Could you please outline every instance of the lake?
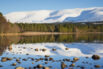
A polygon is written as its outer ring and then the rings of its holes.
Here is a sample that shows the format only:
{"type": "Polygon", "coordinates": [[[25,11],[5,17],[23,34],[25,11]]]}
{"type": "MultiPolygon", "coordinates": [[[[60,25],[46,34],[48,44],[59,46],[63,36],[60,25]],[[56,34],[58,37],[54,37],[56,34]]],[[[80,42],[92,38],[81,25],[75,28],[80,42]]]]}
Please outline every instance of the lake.
{"type": "Polygon", "coordinates": [[[26,69],[103,69],[103,35],[101,34],[81,34],[83,35],[77,34],[70,34],[68,35],[44,35],[26,36],[0,36],[0,69],[15,69],[17,67],[22,67],[26,69]],[[93,58],[93,55],[95,55],[97,56],[93,58]]]}

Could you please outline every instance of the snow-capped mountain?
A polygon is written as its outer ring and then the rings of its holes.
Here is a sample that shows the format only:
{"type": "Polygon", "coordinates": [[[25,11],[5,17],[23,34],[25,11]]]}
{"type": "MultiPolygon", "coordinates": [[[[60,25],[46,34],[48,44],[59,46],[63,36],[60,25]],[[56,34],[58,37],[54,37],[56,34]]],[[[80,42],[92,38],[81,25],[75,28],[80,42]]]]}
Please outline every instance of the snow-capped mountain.
{"type": "Polygon", "coordinates": [[[94,8],[80,8],[72,9],[58,10],[59,11],[55,10],[41,10],[35,11],[21,12],[15,12],[9,13],[5,15],[6,19],[13,23],[17,22],[18,23],[46,23],[61,22],[72,22],[70,21],[75,22],[83,22],[98,21],[103,21],[103,7],[96,7],[94,8]]]}

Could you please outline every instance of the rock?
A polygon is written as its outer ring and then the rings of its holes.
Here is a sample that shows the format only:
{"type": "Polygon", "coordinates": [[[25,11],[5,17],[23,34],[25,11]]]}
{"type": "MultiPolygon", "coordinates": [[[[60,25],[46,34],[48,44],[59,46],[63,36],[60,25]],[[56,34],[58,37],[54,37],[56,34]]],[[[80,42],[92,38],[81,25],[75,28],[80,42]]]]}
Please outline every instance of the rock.
{"type": "Polygon", "coordinates": [[[17,67],[14,69],[25,69],[22,67],[17,67]]]}
{"type": "Polygon", "coordinates": [[[7,60],[6,56],[5,58],[4,56],[1,60],[1,62],[6,62],[7,60]]]}
{"type": "Polygon", "coordinates": [[[48,67],[43,67],[43,69],[51,69],[48,67]]]}
{"type": "Polygon", "coordinates": [[[92,59],[97,60],[101,59],[100,58],[100,56],[98,55],[94,55],[93,54],[92,59]]]}
{"type": "Polygon", "coordinates": [[[70,62],[70,59],[66,59],[66,61],[70,62]]]}
{"type": "Polygon", "coordinates": [[[98,65],[93,66],[96,68],[100,68],[102,66],[98,65]]]}
{"type": "Polygon", "coordinates": [[[13,63],[12,66],[16,66],[16,63],[13,63]]]}
{"type": "Polygon", "coordinates": [[[54,49],[53,47],[52,51],[56,51],[55,47],[54,49]]]}
{"type": "Polygon", "coordinates": [[[86,68],[82,66],[79,68],[84,69],[86,68]]]}
{"type": "Polygon", "coordinates": [[[24,59],[21,60],[26,61],[28,60],[24,58],[24,59]]]}
{"type": "Polygon", "coordinates": [[[66,59],[63,59],[63,61],[66,61],[66,59]]]}
{"type": "Polygon", "coordinates": [[[7,58],[7,60],[12,60],[14,58],[7,58]]]}
{"type": "Polygon", "coordinates": [[[40,59],[36,59],[36,62],[40,61],[40,59]]]}
{"type": "Polygon", "coordinates": [[[43,58],[40,58],[40,60],[43,60],[43,58]]]}
{"type": "Polygon", "coordinates": [[[32,61],[34,61],[34,58],[31,58],[32,61]]]}
{"type": "Polygon", "coordinates": [[[74,64],[69,65],[72,67],[73,67],[76,65],[74,64]]]}
{"type": "Polygon", "coordinates": [[[65,50],[69,50],[69,48],[65,48],[65,50]]]}
{"type": "Polygon", "coordinates": [[[49,55],[45,55],[45,57],[49,57],[49,55]]]}
{"type": "Polygon", "coordinates": [[[44,67],[40,64],[36,66],[39,68],[41,68],[44,67]]]}
{"type": "Polygon", "coordinates": [[[67,66],[66,65],[63,61],[61,64],[61,69],[63,69],[67,66]]]}
{"type": "Polygon", "coordinates": [[[0,67],[3,67],[1,64],[0,67]]]}
{"type": "Polygon", "coordinates": [[[39,51],[37,47],[35,50],[35,51],[39,51]]]}
{"type": "Polygon", "coordinates": [[[18,62],[21,60],[17,59],[15,60],[18,62]]]}
{"type": "Polygon", "coordinates": [[[45,62],[45,64],[48,64],[48,62],[45,62]]]}
{"type": "Polygon", "coordinates": [[[49,60],[50,61],[54,59],[50,57],[49,60]]]}
{"type": "Polygon", "coordinates": [[[20,61],[16,61],[20,64],[22,63],[20,61]]]}
{"type": "Polygon", "coordinates": [[[78,61],[79,59],[80,58],[75,58],[77,57],[73,58],[74,61],[78,61]]]}
{"type": "Polygon", "coordinates": [[[50,60],[46,57],[45,60],[46,61],[50,60]]]}
{"type": "Polygon", "coordinates": [[[45,50],[47,49],[42,49],[43,52],[47,51],[45,50]]]}
{"type": "Polygon", "coordinates": [[[34,65],[33,69],[37,69],[36,65],[35,67],[34,65]]]}

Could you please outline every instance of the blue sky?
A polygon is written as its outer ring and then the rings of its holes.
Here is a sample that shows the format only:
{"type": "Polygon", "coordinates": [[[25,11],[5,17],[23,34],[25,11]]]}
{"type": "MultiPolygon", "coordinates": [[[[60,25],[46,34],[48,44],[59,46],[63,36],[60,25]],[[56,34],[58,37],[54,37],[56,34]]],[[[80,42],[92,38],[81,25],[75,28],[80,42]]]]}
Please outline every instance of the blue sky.
{"type": "Polygon", "coordinates": [[[40,10],[58,10],[67,9],[78,8],[82,8],[97,7],[103,7],[103,0],[0,0],[0,12],[3,12],[1,13],[6,14],[10,12],[21,11],[25,11],[40,10]]]}

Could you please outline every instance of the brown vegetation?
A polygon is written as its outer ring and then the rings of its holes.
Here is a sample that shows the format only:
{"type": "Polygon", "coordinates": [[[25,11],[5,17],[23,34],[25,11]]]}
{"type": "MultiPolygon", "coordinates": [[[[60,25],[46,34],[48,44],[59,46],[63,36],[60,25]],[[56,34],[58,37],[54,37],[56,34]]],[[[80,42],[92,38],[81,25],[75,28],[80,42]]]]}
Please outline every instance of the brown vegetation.
{"type": "Polygon", "coordinates": [[[15,24],[12,24],[7,21],[2,14],[1,12],[0,15],[0,33],[15,33],[20,32],[20,31],[19,27],[15,24]]]}

